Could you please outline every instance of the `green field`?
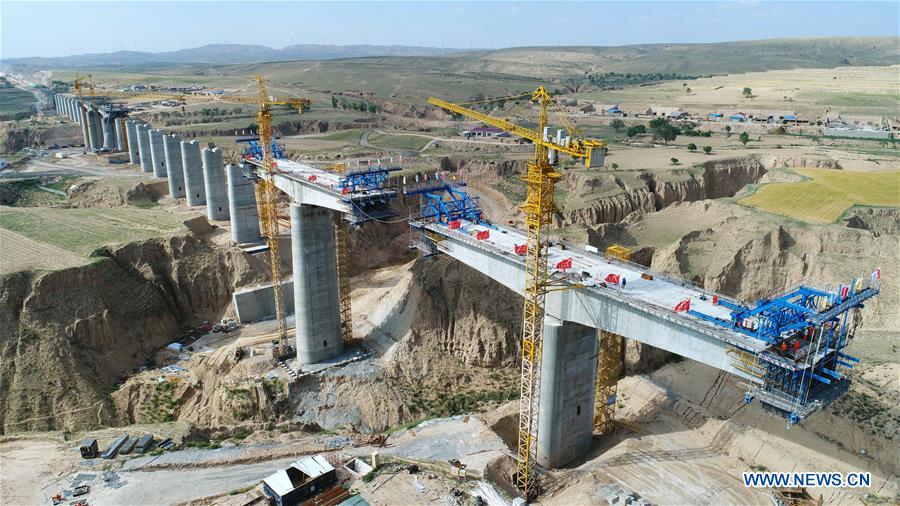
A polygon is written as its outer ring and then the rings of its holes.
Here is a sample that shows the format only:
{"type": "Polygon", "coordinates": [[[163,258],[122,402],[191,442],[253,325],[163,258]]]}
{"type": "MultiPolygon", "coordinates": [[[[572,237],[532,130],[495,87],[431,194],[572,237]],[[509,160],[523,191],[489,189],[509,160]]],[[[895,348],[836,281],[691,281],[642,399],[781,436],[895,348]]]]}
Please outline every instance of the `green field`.
{"type": "Polygon", "coordinates": [[[794,183],[773,183],[762,186],[754,194],[738,201],[742,204],[811,223],[834,223],[850,208],[854,205],[900,207],[900,171],[890,171],[869,173],[824,169],[809,169],[794,169],[798,173],[810,179],[794,183]]]}
{"type": "Polygon", "coordinates": [[[418,150],[425,146],[429,142],[429,138],[421,136],[409,135],[403,135],[383,134],[378,132],[374,132],[369,135],[368,140],[371,145],[379,147],[418,150]]]}
{"type": "Polygon", "coordinates": [[[35,95],[30,92],[13,87],[7,87],[5,88],[0,88],[0,116],[3,120],[16,119],[21,119],[30,115],[33,110],[33,106],[36,101],[35,95]]]}
{"type": "Polygon", "coordinates": [[[53,208],[20,208],[0,212],[0,227],[18,233],[36,241],[43,242],[76,253],[86,255],[103,245],[125,243],[164,235],[173,231],[180,227],[183,220],[164,210],[154,209],[126,208],[95,208],[75,209],[53,208]]]}

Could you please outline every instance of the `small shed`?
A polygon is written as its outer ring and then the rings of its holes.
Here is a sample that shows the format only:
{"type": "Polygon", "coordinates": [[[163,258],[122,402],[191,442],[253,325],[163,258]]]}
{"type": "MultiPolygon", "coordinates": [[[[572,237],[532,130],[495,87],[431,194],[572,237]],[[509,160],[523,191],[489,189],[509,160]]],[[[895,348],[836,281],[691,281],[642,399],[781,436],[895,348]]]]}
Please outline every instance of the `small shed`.
{"type": "Polygon", "coordinates": [[[320,455],[302,458],[294,463],[289,468],[277,471],[263,480],[263,491],[273,504],[280,506],[293,506],[305,501],[320,492],[336,484],[336,473],[334,467],[320,455]]]}

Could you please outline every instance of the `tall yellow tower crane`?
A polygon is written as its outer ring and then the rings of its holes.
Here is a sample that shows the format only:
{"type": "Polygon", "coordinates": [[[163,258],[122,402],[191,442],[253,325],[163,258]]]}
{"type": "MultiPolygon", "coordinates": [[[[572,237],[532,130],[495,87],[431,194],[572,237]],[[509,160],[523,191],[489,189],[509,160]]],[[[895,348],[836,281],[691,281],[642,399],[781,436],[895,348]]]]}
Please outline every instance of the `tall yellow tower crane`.
{"type": "MultiPolygon", "coordinates": [[[[217,98],[221,101],[253,105],[258,106],[258,116],[259,142],[262,147],[262,158],[263,177],[256,187],[256,192],[260,221],[263,234],[267,239],[270,255],[270,265],[275,305],[278,343],[275,353],[277,357],[285,350],[287,342],[287,330],[283,283],[284,279],[279,258],[277,201],[278,193],[274,180],[277,169],[272,156],[271,147],[273,138],[272,117],[273,106],[286,106],[297,110],[301,113],[310,106],[312,100],[304,98],[293,98],[276,100],[268,95],[264,78],[260,75],[255,75],[254,80],[257,86],[257,96],[224,95],[217,98]]],[[[179,99],[183,106],[186,101],[185,95],[163,92],[151,92],[139,91],[128,93],[110,92],[109,96],[128,97],[150,96],[179,99]]]]}
{"type": "Polygon", "coordinates": [[[524,211],[528,237],[525,270],[525,292],[521,357],[520,401],[517,454],[517,471],[514,479],[516,487],[529,499],[537,494],[537,483],[533,469],[537,451],[541,346],[543,333],[545,297],[550,288],[548,266],[549,228],[555,208],[553,204],[554,185],[560,177],[548,160],[548,152],[552,149],[581,159],[590,167],[594,149],[606,149],[606,144],[600,140],[575,138],[563,145],[545,139],[543,133],[548,124],[548,106],[552,104],[552,98],[542,85],[532,92],[530,100],[539,106],[538,129],[534,130],[456,104],[430,97],[428,102],[451,112],[472,118],[532,141],[535,147],[533,160],[529,162],[524,180],[527,186],[526,201],[520,208],[524,211]]]}
{"type": "Polygon", "coordinates": [[[258,116],[259,142],[262,149],[262,164],[263,178],[256,186],[259,216],[263,234],[267,239],[270,255],[270,265],[275,305],[278,342],[274,355],[279,356],[285,349],[288,341],[283,284],[284,278],[279,258],[279,247],[278,243],[279,227],[277,211],[278,191],[274,180],[277,169],[272,156],[271,147],[273,138],[272,117],[272,106],[286,106],[297,109],[300,113],[312,103],[308,98],[293,98],[281,100],[275,100],[268,95],[264,78],[257,74],[254,78],[257,85],[257,97],[235,96],[221,96],[222,101],[250,104],[258,106],[258,116]]]}
{"type": "Polygon", "coordinates": [[[85,84],[89,82],[89,92],[91,99],[91,104],[93,108],[94,97],[92,77],[89,73],[87,76],[80,76],[76,73],[74,81],[74,86],[79,96],[80,104],[79,109],[79,114],[82,120],[82,124],[86,124],[87,116],[84,106],[84,94],[85,84]]]}

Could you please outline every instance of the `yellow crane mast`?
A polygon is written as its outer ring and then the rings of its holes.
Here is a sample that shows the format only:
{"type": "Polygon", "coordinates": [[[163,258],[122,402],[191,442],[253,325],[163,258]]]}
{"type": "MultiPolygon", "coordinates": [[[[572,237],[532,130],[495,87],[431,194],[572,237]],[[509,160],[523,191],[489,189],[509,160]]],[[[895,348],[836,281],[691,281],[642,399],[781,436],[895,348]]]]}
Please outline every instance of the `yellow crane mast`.
{"type": "Polygon", "coordinates": [[[547,108],[553,102],[550,95],[542,85],[532,92],[530,100],[539,106],[538,129],[534,130],[443,100],[429,97],[428,102],[451,112],[472,118],[530,140],[535,146],[534,159],[529,162],[524,180],[527,187],[526,201],[521,207],[525,215],[525,222],[527,229],[527,252],[525,260],[525,293],[521,347],[520,403],[517,452],[517,471],[514,479],[516,487],[529,499],[537,495],[537,482],[534,471],[537,451],[541,347],[543,334],[545,297],[549,290],[548,250],[549,246],[549,228],[555,208],[553,202],[554,185],[560,177],[548,160],[548,151],[552,149],[584,160],[589,167],[594,149],[606,149],[606,144],[599,140],[576,138],[564,145],[545,139],[543,132],[548,123],[547,108]]]}
{"type": "Polygon", "coordinates": [[[267,239],[270,255],[270,266],[275,306],[278,342],[275,352],[276,357],[285,351],[288,339],[283,284],[284,279],[279,256],[279,247],[278,243],[279,227],[277,209],[278,191],[274,180],[277,169],[272,156],[271,146],[273,138],[272,117],[272,106],[281,105],[297,108],[300,112],[312,102],[308,99],[297,99],[275,100],[268,96],[264,77],[257,75],[253,77],[257,84],[258,97],[254,100],[248,97],[225,96],[223,100],[241,103],[256,104],[258,108],[258,132],[262,155],[263,179],[256,185],[256,191],[260,221],[264,235],[267,239]]]}
{"type": "MultiPolygon", "coordinates": [[[[79,96],[80,103],[79,110],[79,114],[82,120],[82,124],[86,124],[87,116],[84,106],[84,93],[85,83],[89,81],[91,82],[91,89],[93,88],[91,75],[83,76],[79,76],[76,72],[76,76],[74,80],[74,86],[79,96]]],[[[93,94],[91,93],[92,103],[93,101],[93,94]]]]}
{"type": "MultiPolygon", "coordinates": [[[[217,97],[220,101],[253,105],[258,106],[258,115],[259,143],[262,148],[262,167],[263,177],[255,187],[262,233],[267,239],[270,255],[270,266],[275,306],[278,342],[274,355],[279,356],[284,352],[287,342],[287,326],[283,284],[284,278],[279,257],[279,247],[278,243],[279,227],[277,211],[278,192],[274,179],[277,169],[276,164],[272,157],[271,146],[273,138],[272,115],[273,106],[286,106],[297,110],[301,113],[310,106],[312,100],[304,98],[292,98],[276,100],[268,95],[264,76],[255,75],[254,80],[257,86],[257,96],[246,96],[228,95],[217,97]]],[[[129,97],[150,96],[179,98],[184,105],[186,95],[161,92],[139,92],[129,93],[110,92],[110,96],[129,97]]]]}

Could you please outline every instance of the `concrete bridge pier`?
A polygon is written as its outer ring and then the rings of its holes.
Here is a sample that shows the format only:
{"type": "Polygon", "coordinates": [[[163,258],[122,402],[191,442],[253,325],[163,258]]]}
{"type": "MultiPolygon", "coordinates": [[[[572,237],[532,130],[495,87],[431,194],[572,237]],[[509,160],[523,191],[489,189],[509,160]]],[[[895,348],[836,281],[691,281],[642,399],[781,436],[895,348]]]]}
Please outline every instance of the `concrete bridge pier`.
{"type": "Polygon", "coordinates": [[[87,128],[89,136],[89,147],[91,151],[98,151],[102,146],[100,127],[98,119],[99,113],[92,108],[88,108],[86,118],[87,116],[87,128]]]}
{"type": "Polygon", "coordinates": [[[153,173],[153,165],[151,151],[149,132],[151,128],[149,124],[136,124],[139,158],[142,172],[149,173],[153,173]]]}
{"type": "Polygon", "coordinates": [[[128,144],[129,162],[134,165],[139,165],[140,163],[139,143],[137,126],[138,124],[135,120],[129,119],[125,122],[126,135],[128,139],[128,144]]]}
{"type": "Polygon", "coordinates": [[[91,137],[87,112],[81,101],[77,101],[76,104],[78,110],[77,114],[79,118],[79,122],[82,128],[84,147],[86,151],[91,149],[91,137]]]}
{"type": "Polygon", "coordinates": [[[152,163],[152,171],[155,178],[167,178],[167,170],[163,142],[164,130],[153,129],[149,131],[150,151],[152,163]]]}
{"type": "Polygon", "coordinates": [[[102,147],[107,150],[115,150],[116,146],[115,141],[115,120],[111,115],[100,113],[100,117],[102,136],[102,147]]]}
{"type": "Polygon", "coordinates": [[[334,211],[321,207],[293,203],[290,207],[292,248],[294,300],[296,324],[296,346],[298,362],[302,365],[314,364],[340,355],[343,350],[341,330],[336,252],[332,216],[334,211]]]}
{"type": "Polygon", "coordinates": [[[166,166],[169,191],[172,198],[185,198],[185,193],[184,173],[183,171],[181,149],[180,150],[181,140],[180,134],[163,135],[163,144],[166,166]]]}
{"type": "Polygon", "coordinates": [[[126,137],[125,123],[124,125],[125,118],[119,117],[114,119],[115,127],[115,142],[117,151],[121,152],[125,151],[126,141],[126,137]]]}
{"type": "Polygon", "coordinates": [[[220,147],[202,149],[202,156],[203,176],[205,183],[206,202],[208,219],[212,221],[228,221],[230,217],[226,179],[224,168],[223,153],[220,147]]]}
{"type": "Polygon", "coordinates": [[[597,357],[598,353],[598,333],[596,329],[573,322],[559,320],[546,315],[544,325],[540,386],[540,405],[537,450],[537,461],[543,467],[558,468],[586,455],[590,451],[592,442],[597,357]]]}
{"type": "Polygon", "coordinates": [[[238,244],[258,242],[261,238],[256,198],[253,183],[243,175],[239,166],[229,164],[226,168],[228,188],[228,196],[232,230],[232,240],[238,244]]]}
{"type": "Polygon", "coordinates": [[[181,141],[181,150],[182,162],[185,184],[185,189],[187,205],[192,207],[206,205],[206,194],[199,141],[193,140],[191,141],[181,141]]]}

